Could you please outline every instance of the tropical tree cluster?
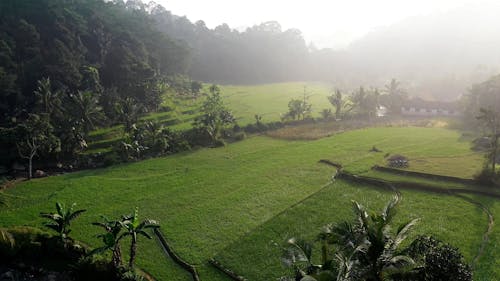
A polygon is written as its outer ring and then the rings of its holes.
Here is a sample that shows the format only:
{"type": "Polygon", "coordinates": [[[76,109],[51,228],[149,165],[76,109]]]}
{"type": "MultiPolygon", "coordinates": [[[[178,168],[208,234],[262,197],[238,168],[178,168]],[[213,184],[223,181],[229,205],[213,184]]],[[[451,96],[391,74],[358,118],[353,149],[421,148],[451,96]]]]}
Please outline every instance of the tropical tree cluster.
{"type": "Polygon", "coordinates": [[[1,152],[0,165],[9,167],[14,162],[24,157],[31,165],[33,158],[38,157],[60,161],[66,158],[71,158],[86,147],[89,131],[101,126],[123,123],[128,130],[136,120],[138,114],[157,110],[161,102],[162,87],[168,83],[170,75],[186,73],[189,60],[189,52],[185,44],[171,39],[156,28],[151,14],[137,6],[141,1],[64,0],[20,0],[18,1],[0,1],[0,146],[18,148],[1,152]]]}
{"type": "Polygon", "coordinates": [[[397,280],[472,280],[470,269],[456,249],[434,239],[423,237],[417,239],[406,248],[402,247],[403,243],[418,220],[414,219],[399,225],[395,230],[391,227],[396,213],[396,208],[400,200],[400,196],[394,196],[383,209],[380,213],[369,213],[367,209],[357,202],[353,202],[353,208],[355,216],[353,222],[347,221],[336,224],[327,225],[317,237],[318,250],[321,260],[317,263],[313,262],[314,250],[314,244],[302,239],[293,238],[287,241],[287,246],[284,250],[282,257],[283,264],[294,270],[294,277],[283,277],[282,280],[315,281],[326,281],[333,280],[337,281],[362,280],[370,281],[397,280]]]}

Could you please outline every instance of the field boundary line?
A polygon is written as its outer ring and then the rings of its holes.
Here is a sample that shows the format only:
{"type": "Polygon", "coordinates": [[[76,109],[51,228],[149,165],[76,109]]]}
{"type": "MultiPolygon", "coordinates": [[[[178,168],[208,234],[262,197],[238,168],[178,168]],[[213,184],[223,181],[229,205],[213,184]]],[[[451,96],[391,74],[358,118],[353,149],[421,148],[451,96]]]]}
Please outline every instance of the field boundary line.
{"type": "Polygon", "coordinates": [[[493,194],[485,192],[465,189],[446,189],[418,183],[393,182],[371,177],[361,176],[356,175],[344,172],[339,172],[339,178],[365,184],[379,186],[388,185],[395,189],[396,192],[399,193],[395,186],[401,189],[414,190],[424,192],[431,192],[456,197],[464,200],[482,209],[482,211],[488,216],[488,223],[486,231],[483,234],[480,246],[476,254],[471,261],[471,267],[474,269],[477,262],[484,252],[489,240],[489,236],[493,230],[494,222],[494,217],[490,210],[485,205],[466,196],[460,193],[465,193],[500,198],[500,194],[493,194]]]}
{"type": "Polygon", "coordinates": [[[229,269],[221,263],[216,260],[214,259],[216,258],[210,258],[208,262],[214,267],[220,271],[233,280],[238,281],[247,281],[249,280],[240,275],[229,269]]]}
{"type": "Polygon", "coordinates": [[[200,281],[200,280],[196,267],[190,264],[185,261],[179,256],[174,252],[166,240],[163,234],[159,229],[160,228],[155,228],[153,231],[159,242],[165,254],[169,257],[177,264],[190,273],[194,281],[200,281]]]}
{"type": "Polygon", "coordinates": [[[480,257],[482,256],[487,245],[489,240],[489,235],[492,233],[494,224],[494,217],[490,210],[483,204],[479,202],[461,194],[455,194],[455,196],[460,198],[464,200],[481,208],[488,218],[488,225],[486,231],[484,232],[482,241],[479,249],[472,261],[471,265],[473,269],[474,269],[480,257]]]}

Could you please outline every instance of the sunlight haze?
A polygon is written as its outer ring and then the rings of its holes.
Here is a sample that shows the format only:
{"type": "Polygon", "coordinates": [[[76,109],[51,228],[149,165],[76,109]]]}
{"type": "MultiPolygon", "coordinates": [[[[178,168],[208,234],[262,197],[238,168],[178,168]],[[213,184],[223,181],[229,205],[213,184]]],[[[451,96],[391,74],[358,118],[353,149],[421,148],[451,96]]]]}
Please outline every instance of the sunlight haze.
{"type": "Polygon", "coordinates": [[[263,0],[245,1],[221,0],[208,1],[190,0],[156,0],[168,10],[177,15],[186,16],[192,21],[202,20],[211,28],[226,22],[231,28],[242,29],[262,22],[274,20],[279,22],[283,29],[296,28],[302,31],[307,42],[312,42],[318,47],[326,47],[341,48],[346,46],[354,40],[364,35],[375,28],[392,24],[408,17],[436,12],[442,12],[480,1],[464,0],[434,0],[411,1],[385,0],[378,1],[362,0],[346,1],[336,0],[328,1],[322,0],[300,1],[267,1],[263,0]]]}

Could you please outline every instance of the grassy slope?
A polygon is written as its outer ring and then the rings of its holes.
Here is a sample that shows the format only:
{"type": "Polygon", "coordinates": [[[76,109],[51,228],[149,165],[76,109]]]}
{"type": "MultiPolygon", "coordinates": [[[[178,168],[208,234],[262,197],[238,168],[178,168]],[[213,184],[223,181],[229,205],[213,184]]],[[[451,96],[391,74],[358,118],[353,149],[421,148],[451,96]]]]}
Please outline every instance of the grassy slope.
{"type": "MultiPolygon", "coordinates": [[[[470,155],[467,142],[460,142],[458,133],[444,129],[408,128],[379,128],[354,131],[315,141],[307,142],[277,140],[264,137],[255,137],[219,149],[207,149],[98,170],[82,172],[27,182],[7,191],[11,205],[0,212],[0,225],[25,224],[39,226],[42,222],[36,215],[41,211],[51,210],[55,201],[75,202],[89,211],[75,224],[73,236],[95,246],[97,229],[88,226],[102,214],[111,217],[130,212],[134,206],[139,206],[142,214],[159,220],[165,234],[179,254],[191,262],[200,265],[202,280],[221,280],[221,276],[206,265],[206,260],[220,252],[291,205],[315,192],[328,182],[332,171],[330,167],[316,163],[319,159],[326,158],[344,163],[349,170],[359,173],[368,171],[372,164],[383,162],[383,153],[369,153],[368,149],[375,145],[380,149],[409,156],[430,157],[442,157],[448,160],[449,175],[471,176],[471,170],[480,168],[482,159],[479,155],[470,155]],[[467,166],[453,160],[452,156],[469,157],[467,166]]],[[[186,276],[173,265],[165,262],[154,241],[143,241],[140,246],[139,265],[161,280],[186,280],[186,276]]],[[[325,203],[332,209],[342,211],[344,204],[350,204],[345,194],[358,193],[368,199],[373,197],[364,195],[367,190],[346,186],[347,191],[339,191],[333,196],[339,200],[325,203]]],[[[465,224],[470,232],[470,239],[476,239],[477,224],[483,224],[482,220],[465,224]]],[[[457,240],[466,245],[464,251],[469,253],[474,246],[467,239],[457,240]]],[[[429,165],[422,165],[422,169],[432,169],[433,165],[429,159],[429,165]]],[[[451,201],[439,201],[439,207],[451,201]]],[[[452,228],[443,232],[453,234],[452,228]]],[[[374,200],[374,204],[381,204],[381,200],[374,200]]],[[[425,199],[419,199],[422,207],[425,199]]],[[[324,217],[330,221],[335,218],[324,217]]],[[[351,211],[347,208],[346,215],[351,211]]]]}
{"type": "Polygon", "coordinates": [[[254,114],[261,114],[263,122],[280,121],[280,114],[288,112],[288,102],[293,98],[303,98],[304,86],[306,86],[306,91],[310,97],[308,101],[312,104],[313,116],[318,117],[320,116],[319,112],[325,108],[332,108],[326,97],[331,94],[331,87],[323,83],[301,82],[291,82],[287,83],[280,83],[244,86],[239,85],[235,86],[229,85],[221,86],[221,91],[229,108],[231,109],[236,117],[239,124],[244,125],[251,123],[255,123],[254,114]]]}
{"type": "MultiPolygon", "coordinates": [[[[291,237],[302,237],[313,241],[323,225],[338,222],[352,217],[350,201],[355,199],[377,213],[392,195],[390,191],[375,190],[366,186],[354,184],[342,181],[336,181],[330,187],[260,226],[248,235],[237,241],[220,253],[217,258],[232,269],[250,280],[275,280],[279,277],[287,274],[287,269],[280,265],[281,246],[291,237]],[[248,264],[254,265],[248,268],[248,264]]],[[[432,234],[439,238],[460,246],[461,251],[470,262],[480,245],[480,238],[487,223],[482,217],[479,209],[465,201],[454,197],[442,196],[416,192],[403,192],[403,200],[396,220],[395,225],[414,218],[422,218],[412,234],[432,234]]]]}

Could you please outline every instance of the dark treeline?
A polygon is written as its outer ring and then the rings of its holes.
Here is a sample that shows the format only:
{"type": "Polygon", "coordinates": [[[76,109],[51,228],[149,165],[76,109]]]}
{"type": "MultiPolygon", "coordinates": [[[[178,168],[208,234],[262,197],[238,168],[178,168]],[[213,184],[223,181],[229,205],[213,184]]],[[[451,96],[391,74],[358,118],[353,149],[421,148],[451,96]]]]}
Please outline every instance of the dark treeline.
{"type": "Polygon", "coordinates": [[[36,101],[34,93],[38,81],[43,78],[50,78],[51,86],[54,90],[62,90],[68,97],[80,91],[90,90],[102,106],[109,106],[117,99],[131,97],[148,107],[154,107],[156,97],[151,95],[152,91],[145,90],[164,74],[182,73],[186,71],[188,66],[188,52],[186,48],[175,42],[154,28],[153,19],[139,9],[134,9],[133,3],[125,4],[120,1],[104,2],[100,0],[9,0],[0,2],[0,69],[1,117],[0,122],[4,123],[12,118],[32,111],[36,101]]]}
{"type": "Polygon", "coordinates": [[[135,2],[91,0],[0,0],[0,144],[2,148],[10,147],[15,149],[2,149],[0,153],[1,163],[7,166],[20,157],[31,161],[32,157],[68,159],[86,147],[88,133],[94,128],[125,122],[137,114],[156,111],[162,100],[163,88],[171,75],[186,73],[189,65],[189,49],[178,41],[173,40],[155,28],[154,20],[149,13],[137,7],[135,2]]]}

